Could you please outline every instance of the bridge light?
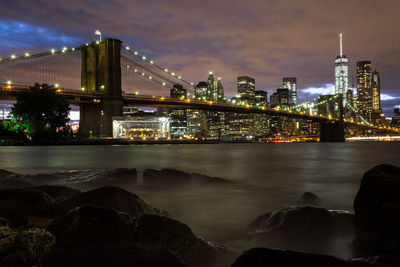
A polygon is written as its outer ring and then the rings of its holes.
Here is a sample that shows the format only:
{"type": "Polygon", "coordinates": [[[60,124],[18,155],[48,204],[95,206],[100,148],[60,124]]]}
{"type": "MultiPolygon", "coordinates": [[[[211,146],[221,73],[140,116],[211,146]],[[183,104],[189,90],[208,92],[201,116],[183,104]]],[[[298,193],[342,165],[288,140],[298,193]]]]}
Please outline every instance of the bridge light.
{"type": "Polygon", "coordinates": [[[75,51],[75,48],[72,48],[72,51],[75,51]]]}
{"type": "Polygon", "coordinates": [[[145,76],[145,73],[142,73],[142,76],[145,76]]]}
{"type": "Polygon", "coordinates": [[[57,83],[55,83],[54,86],[55,88],[59,88],[59,84],[57,83]]]}
{"type": "Polygon", "coordinates": [[[100,89],[104,89],[103,90],[106,88],[104,87],[106,86],[102,85],[101,84],[100,89]]]}
{"type": "Polygon", "coordinates": [[[127,45],[126,50],[130,50],[130,47],[128,46],[127,45]]]}
{"type": "Polygon", "coordinates": [[[139,93],[140,92],[135,92],[135,95],[138,95],[139,93]]]}
{"type": "Polygon", "coordinates": [[[134,72],[138,72],[138,70],[136,69],[134,69],[134,72]]]}
{"type": "Polygon", "coordinates": [[[55,53],[55,49],[51,49],[51,53],[54,54],[55,53]]]}
{"type": "Polygon", "coordinates": [[[168,71],[167,67],[166,69],[164,69],[165,72],[169,72],[168,71]]]}
{"type": "Polygon", "coordinates": [[[166,84],[167,83],[163,82],[162,85],[165,86],[166,84]]]}
{"type": "Polygon", "coordinates": [[[151,64],[154,64],[154,61],[150,61],[151,64]]]}
{"type": "Polygon", "coordinates": [[[178,79],[181,79],[181,76],[178,76],[178,79]]]}
{"type": "Polygon", "coordinates": [[[151,76],[148,77],[151,81],[152,77],[151,76]]]}
{"type": "Polygon", "coordinates": [[[11,59],[15,59],[16,57],[17,56],[13,54],[12,56],[11,54],[11,59]]]}
{"type": "Polygon", "coordinates": [[[7,83],[7,85],[12,85],[12,81],[10,80],[8,80],[7,83]]]}
{"type": "Polygon", "coordinates": [[[61,49],[64,50],[68,50],[66,46],[65,46],[61,49]]]}
{"type": "Polygon", "coordinates": [[[175,76],[175,73],[173,72],[170,74],[173,76],[175,76]]]}
{"type": "Polygon", "coordinates": [[[142,59],[145,60],[146,60],[146,56],[142,56],[142,59]]]}
{"type": "Polygon", "coordinates": [[[25,53],[25,57],[29,57],[31,55],[29,53],[25,53]]]}
{"type": "Polygon", "coordinates": [[[85,91],[85,88],[83,87],[80,89],[83,91],[85,91]]]}
{"type": "Polygon", "coordinates": [[[129,69],[130,67],[128,64],[127,68],[129,69]]]}
{"type": "Polygon", "coordinates": [[[138,55],[138,52],[136,51],[133,53],[136,55],[138,55]]]}
{"type": "Polygon", "coordinates": [[[96,41],[97,46],[100,42],[98,41],[96,41]]]}
{"type": "Polygon", "coordinates": [[[193,86],[195,84],[193,82],[189,82],[191,83],[189,84],[193,86]]]}
{"type": "Polygon", "coordinates": [[[89,44],[87,43],[84,45],[89,46],[89,44]]]}

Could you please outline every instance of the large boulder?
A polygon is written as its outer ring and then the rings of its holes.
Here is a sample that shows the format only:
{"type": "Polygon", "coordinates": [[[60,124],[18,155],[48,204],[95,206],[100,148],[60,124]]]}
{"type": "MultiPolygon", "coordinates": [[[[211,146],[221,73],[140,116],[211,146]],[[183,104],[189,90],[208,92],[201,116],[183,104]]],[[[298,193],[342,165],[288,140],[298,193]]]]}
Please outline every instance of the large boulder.
{"type": "Polygon", "coordinates": [[[250,224],[248,238],[252,240],[255,246],[263,246],[297,250],[308,252],[321,253],[333,253],[335,245],[336,239],[339,235],[347,236],[347,250],[339,253],[346,255],[350,254],[350,246],[352,238],[352,220],[353,214],[337,211],[329,211],[325,209],[311,206],[302,206],[300,207],[286,207],[276,211],[259,216],[255,221],[250,224]]]}
{"type": "Polygon", "coordinates": [[[159,170],[151,169],[146,169],[143,173],[143,181],[144,185],[159,186],[172,186],[192,184],[196,185],[200,184],[205,185],[224,185],[231,182],[225,179],[217,177],[211,177],[206,175],[194,173],[190,173],[177,170],[173,169],[163,169],[159,170]]]}
{"type": "Polygon", "coordinates": [[[393,267],[400,266],[400,259],[385,256],[373,258],[350,260],[339,259],[332,256],[297,252],[293,251],[272,249],[268,248],[253,248],[243,253],[231,266],[234,267],[312,267],[386,267],[393,267]]]}
{"type": "Polygon", "coordinates": [[[161,266],[176,267],[186,267],[171,251],[165,248],[145,244],[131,243],[119,244],[121,245],[103,246],[77,247],[71,248],[55,248],[49,258],[45,263],[44,266],[53,267],[68,267],[72,266],[79,267],[107,267],[111,266],[115,267],[136,266],[157,267],[161,266]]]}
{"type": "Polygon", "coordinates": [[[75,195],[59,204],[67,210],[87,204],[93,205],[105,208],[115,209],[119,211],[124,212],[128,214],[133,217],[147,213],[161,214],[162,212],[154,208],[149,204],[136,195],[129,192],[121,188],[117,187],[107,186],[108,187],[103,187],[90,191],[75,195]]]}
{"type": "Polygon", "coordinates": [[[146,185],[178,185],[190,183],[191,179],[191,177],[189,173],[184,172],[173,169],[164,169],[160,170],[150,169],[146,169],[143,174],[143,183],[146,185]]]}
{"type": "Polygon", "coordinates": [[[299,200],[298,199],[298,204],[302,205],[319,206],[321,202],[321,200],[316,194],[309,192],[304,192],[301,196],[299,200]]]}
{"type": "Polygon", "coordinates": [[[128,214],[119,212],[115,210],[88,205],[84,205],[70,211],[65,215],[54,220],[46,229],[56,237],[56,247],[63,247],[90,246],[103,246],[130,242],[134,242],[134,229],[130,221],[128,214]]]}
{"type": "Polygon", "coordinates": [[[23,175],[15,173],[2,169],[0,169],[0,190],[3,189],[23,188],[31,186],[39,185],[43,184],[41,182],[29,177],[26,177],[23,175]]]}
{"type": "Polygon", "coordinates": [[[361,256],[375,255],[380,253],[391,254],[400,256],[400,168],[390,165],[383,164],[373,168],[365,173],[362,179],[360,188],[355,198],[354,203],[355,218],[357,237],[354,242],[356,252],[361,256]]]}
{"type": "Polygon", "coordinates": [[[35,189],[43,192],[47,194],[58,202],[60,202],[70,198],[81,193],[79,190],[71,188],[61,185],[42,185],[38,186],[35,186],[31,188],[35,189]]]}
{"type": "Polygon", "coordinates": [[[189,266],[222,266],[227,264],[231,260],[233,255],[222,248],[211,244],[194,235],[191,229],[187,225],[164,216],[147,214],[136,217],[133,221],[136,230],[135,234],[136,238],[136,242],[162,246],[167,248],[174,252],[179,257],[189,266]]]}
{"type": "Polygon", "coordinates": [[[11,225],[14,226],[26,225],[29,217],[37,217],[54,218],[64,213],[64,211],[52,197],[42,191],[31,188],[27,188],[23,189],[12,189],[0,190],[0,216],[8,219],[11,225]]]}
{"type": "Polygon", "coordinates": [[[49,254],[55,241],[55,237],[45,230],[36,228],[18,229],[12,229],[7,226],[0,226],[0,266],[42,266],[43,261],[49,254]]]}

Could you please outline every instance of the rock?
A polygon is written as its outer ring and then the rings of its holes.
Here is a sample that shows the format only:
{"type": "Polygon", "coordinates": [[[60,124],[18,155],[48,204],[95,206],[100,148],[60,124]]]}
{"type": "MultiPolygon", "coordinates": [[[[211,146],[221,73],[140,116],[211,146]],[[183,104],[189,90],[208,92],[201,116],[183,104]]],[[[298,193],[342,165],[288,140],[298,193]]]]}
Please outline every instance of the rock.
{"type": "Polygon", "coordinates": [[[299,200],[298,201],[299,204],[302,205],[319,206],[321,201],[319,197],[315,194],[310,192],[304,192],[301,196],[299,200]]]}
{"type": "Polygon", "coordinates": [[[150,169],[146,169],[143,174],[143,183],[146,185],[178,185],[190,183],[191,179],[191,177],[189,173],[184,172],[172,169],[166,169],[158,170],[150,169]]]}
{"type": "Polygon", "coordinates": [[[108,187],[103,187],[90,191],[75,195],[59,204],[67,210],[69,210],[81,206],[84,204],[88,204],[105,208],[115,209],[119,211],[124,212],[128,214],[133,217],[147,213],[162,214],[168,214],[166,213],[154,208],[136,195],[129,192],[121,188],[117,187],[107,186],[108,187]]]}
{"type": "Polygon", "coordinates": [[[324,209],[310,206],[305,206],[301,207],[289,207],[270,213],[265,214],[257,218],[254,222],[249,225],[252,232],[248,235],[256,241],[257,246],[264,246],[298,250],[302,251],[323,253],[331,250],[331,242],[337,230],[337,222],[335,217],[328,211],[324,209]]]}
{"type": "Polygon", "coordinates": [[[345,260],[336,258],[332,256],[304,253],[292,251],[266,248],[253,248],[243,253],[231,266],[235,267],[312,267],[367,267],[371,266],[378,267],[392,267],[399,266],[400,262],[400,259],[383,256],[381,257],[361,259],[351,260],[345,260]]]}
{"type": "Polygon", "coordinates": [[[55,241],[55,237],[45,230],[35,228],[30,228],[26,229],[14,230],[6,226],[0,226],[0,266],[41,266],[44,259],[48,256],[55,241]]]}
{"type": "Polygon", "coordinates": [[[134,242],[134,229],[130,221],[130,217],[126,213],[122,213],[112,209],[104,208],[88,205],[84,205],[70,211],[65,215],[54,220],[46,229],[56,237],[56,247],[63,247],[88,246],[102,246],[132,242],[134,242]]]}
{"type": "Polygon", "coordinates": [[[361,185],[354,201],[355,221],[357,236],[353,243],[358,256],[369,256],[383,253],[400,256],[400,225],[398,224],[400,217],[400,168],[390,165],[383,164],[375,167],[365,173],[361,181],[361,185]]]}
{"type": "Polygon", "coordinates": [[[147,214],[136,217],[133,221],[136,230],[135,234],[137,242],[162,246],[171,250],[189,266],[224,266],[230,260],[233,254],[231,254],[220,247],[214,246],[206,242],[193,234],[192,230],[188,226],[184,224],[164,216],[147,214]]]}
{"type": "Polygon", "coordinates": [[[0,190],[3,189],[23,188],[31,186],[39,185],[43,184],[41,182],[36,180],[32,178],[26,177],[23,175],[15,173],[2,169],[0,169],[0,190]]]}
{"type": "Polygon", "coordinates": [[[67,267],[73,266],[78,267],[107,267],[111,266],[115,267],[124,266],[136,266],[157,267],[161,266],[176,267],[186,267],[171,251],[165,248],[145,244],[133,243],[126,243],[121,245],[105,246],[77,247],[71,248],[55,248],[50,257],[46,262],[44,266],[67,267]]]}
{"type": "Polygon", "coordinates": [[[81,193],[79,190],[60,185],[42,185],[38,186],[35,186],[31,189],[35,189],[43,192],[47,194],[57,201],[60,202],[72,197],[81,193]]]}
{"type": "Polygon", "coordinates": [[[120,169],[96,170],[81,171],[70,173],[70,176],[63,179],[66,185],[84,190],[91,190],[103,186],[115,186],[127,188],[134,188],[137,184],[137,170],[134,168],[118,168],[120,169]]]}
{"type": "Polygon", "coordinates": [[[9,220],[12,226],[27,225],[27,217],[37,217],[54,218],[64,213],[55,200],[47,194],[38,190],[30,188],[25,189],[12,189],[0,190],[0,217],[3,217],[9,220]]]}
{"type": "Polygon", "coordinates": [[[165,185],[171,186],[193,184],[216,185],[224,185],[231,182],[225,179],[217,177],[211,177],[206,175],[194,173],[189,173],[172,169],[164,169],[160,170],[148,169],[143,172],[143,183],[146,185],[158,185],[167,186],[165,185]]]}

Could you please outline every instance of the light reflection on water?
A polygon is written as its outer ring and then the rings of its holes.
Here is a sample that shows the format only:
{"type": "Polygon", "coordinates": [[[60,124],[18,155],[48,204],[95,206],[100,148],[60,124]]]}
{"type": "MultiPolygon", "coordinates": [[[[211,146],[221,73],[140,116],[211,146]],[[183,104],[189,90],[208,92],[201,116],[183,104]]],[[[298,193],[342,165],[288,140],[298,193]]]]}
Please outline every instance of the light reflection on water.
{"type": "Polygon", "coordinates": [[[377,164],[386,163],[400,165],[399,153],[400,143],[392,142],[390,143],[316,143],[294,144],[234,144],[200,145],[143,145],[121,146],[57,146],[35,147],[0,147],[0,168],[25,174],[54,172],[64,170],[119,168],[137,168],[141,170],[148,168],[172,168],[184,171],[200,173],[224,178],[234,181],[233,185],[210,187],[183,187],[157,191],[141,190],[135,191],[156,207],[167,210],[175,217],[191,226],[195,233],[208,239],[223,242],[243,228],[257,216],[283,205],[295,204],[301,194],[306,191],[314,192],[323,200],[322,206],[331,209],[352,209],[353,200],[363,173],[377,164]]]}

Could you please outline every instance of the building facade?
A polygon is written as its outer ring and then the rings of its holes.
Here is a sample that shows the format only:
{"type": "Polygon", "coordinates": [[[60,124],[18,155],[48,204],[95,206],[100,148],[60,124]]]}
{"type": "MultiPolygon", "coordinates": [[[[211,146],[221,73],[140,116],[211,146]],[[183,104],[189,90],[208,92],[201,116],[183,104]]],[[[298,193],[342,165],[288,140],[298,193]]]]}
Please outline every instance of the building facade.
{"type": "Polygon", "coordinates": [[[291,105],[296,105],[297,103],[297,78],[295,77],[284,77],[283,80],[283,84],[282,88],[288,90],[288,104],[291,105]]]}
{"type": "Polygon", "coordinates": [[[358,61],[357,64],[357,108],[361,116],[369,122],[373,121],[372,120],[373,102],[372,84],[372,80],[371,61],[358,61]]]}

